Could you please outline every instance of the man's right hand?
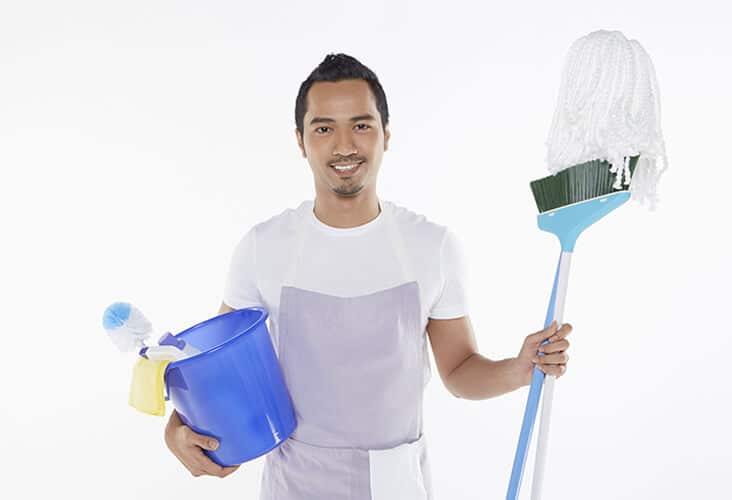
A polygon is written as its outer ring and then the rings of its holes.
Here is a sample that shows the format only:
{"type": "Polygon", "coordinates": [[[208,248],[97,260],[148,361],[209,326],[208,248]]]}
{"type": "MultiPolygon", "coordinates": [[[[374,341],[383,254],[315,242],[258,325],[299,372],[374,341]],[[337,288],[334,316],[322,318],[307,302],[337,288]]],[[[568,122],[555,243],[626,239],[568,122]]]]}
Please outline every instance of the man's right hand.
{"type": "Polygon", "coordinates": [[[219,446],[216,439],[195,432],[181,421],[179,414],[174,410],[166,426],[165,433],[165,441],[168,447],[193,476],[209,475],[223,478],[238,469],[239,465],[228,467],[223,467],[217,464],[204,454],[203,449],[214,451],[219,446]]]}

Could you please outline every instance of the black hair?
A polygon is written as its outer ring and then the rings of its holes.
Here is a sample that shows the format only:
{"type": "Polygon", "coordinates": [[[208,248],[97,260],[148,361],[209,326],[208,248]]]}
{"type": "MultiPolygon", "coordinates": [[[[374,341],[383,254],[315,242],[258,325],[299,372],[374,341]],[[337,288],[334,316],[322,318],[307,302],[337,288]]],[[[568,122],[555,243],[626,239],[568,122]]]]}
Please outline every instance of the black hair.
{"type": "Polygon", "coordinates": [[[361,79],[367,82],[374,96],[376,103],[376,107],[380,114],[383,129],[388,123],[389,115],[386,97],[383,89],[375,73],[356,59],[343,53],[337,54],[328,54],[325,58],[311,73],[301,85],[296,99],[295,112],[295,124],[302,135],[304,128],[303,120],[307,109],[307,95],[310,88],[314,83],[324,81],[335,82],[352,79],[361,79]]]}

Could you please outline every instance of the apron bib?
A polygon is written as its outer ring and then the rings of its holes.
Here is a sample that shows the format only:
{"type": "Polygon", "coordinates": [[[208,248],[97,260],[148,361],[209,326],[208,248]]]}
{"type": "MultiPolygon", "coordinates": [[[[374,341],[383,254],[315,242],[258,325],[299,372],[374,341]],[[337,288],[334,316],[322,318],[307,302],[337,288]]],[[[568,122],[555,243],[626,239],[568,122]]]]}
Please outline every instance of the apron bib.
{"type": "Polygon", "coordinates": [[[425,353],[418,282],[413,279],[404,250],[404,243],[389,210],[382,212],[404,277],[403,285],[356,297],[339,297],[298,288],[296,284],[297,265],[305,237],[305,221],[300,221],[293,256],[281,291],[278,356],[299,424],[291,437],[266,456],[260,500],[432,500],[431,483],[425,439],[422,433],[422,407],[425,353]]]}

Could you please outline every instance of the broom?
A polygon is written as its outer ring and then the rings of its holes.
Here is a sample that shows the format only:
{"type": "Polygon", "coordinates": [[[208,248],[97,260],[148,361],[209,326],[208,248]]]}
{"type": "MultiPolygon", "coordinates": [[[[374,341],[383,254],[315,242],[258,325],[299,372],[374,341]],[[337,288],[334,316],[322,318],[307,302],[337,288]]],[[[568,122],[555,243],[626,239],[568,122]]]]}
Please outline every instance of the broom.
{"type": "MultiPolygon", "coordinates": [[[[559,326],[562,322],[571,259],[577,238],[588,227],[630,199],[643,203],[648,202],[652,212],[657,202],[656,185],[667,167],[664,141],[661,133],[659,90],[652,61],[638,41],[628,39],[619,31],[597,30],[575,41],[565,59],[557,104],[547,143],[547,164],[553,175],[530,182],[539,212],[538,221],[539,228],[557,235],[561,248],[545,322],[545,329],[555,319],[559,326]]],[[[555,377],[546,375],[535,366],[507,493],[507,500],[517,500],[526,457],[542,390],[545,385],[531,496],[532,500],[540,499],[555,377]]]]}
{"type": "MultiPolygon", "coordinates": [[[[618,190],[614,187],[615,175],[611,173],[610,165],[607,161],[595,160],[570,167],[555,174],[531,182],[530,186],[539,211],[538,224],[540,229],[554,234],[559,238],[561,250],[544,325],[546,329],[555,319],[560,326],[562,321],[572,254],[579,235],[588,227],[630,199],[629,186],[625,185],[618,190]]],[[[517,500],[542,388],[545,387],[539,438],[532,490],[534,497],[540,493],[554,384],[556,377],[550,376],[545,380],[545,373],[535,366],[533,374],[508,489],[507,500],[517,500]]],[[[638,156],[625,158],[632,177],[638,156]]]]}

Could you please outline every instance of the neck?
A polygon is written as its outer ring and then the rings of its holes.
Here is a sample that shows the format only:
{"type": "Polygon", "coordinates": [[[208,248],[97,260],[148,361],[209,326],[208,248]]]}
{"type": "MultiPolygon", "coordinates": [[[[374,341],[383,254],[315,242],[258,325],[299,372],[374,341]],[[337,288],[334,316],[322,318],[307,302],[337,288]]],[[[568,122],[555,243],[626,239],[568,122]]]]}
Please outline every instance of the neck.
{"type": "Polygon", "coordinates": [[[324,196],[316,196],[313,210],[317,219],[329,226],[337,228],[351,228],[365,224],[376,218],[380,212],[379,203],[376,195],[374,192],[352,197],[334,196],[336,197],[324,196]]]}

